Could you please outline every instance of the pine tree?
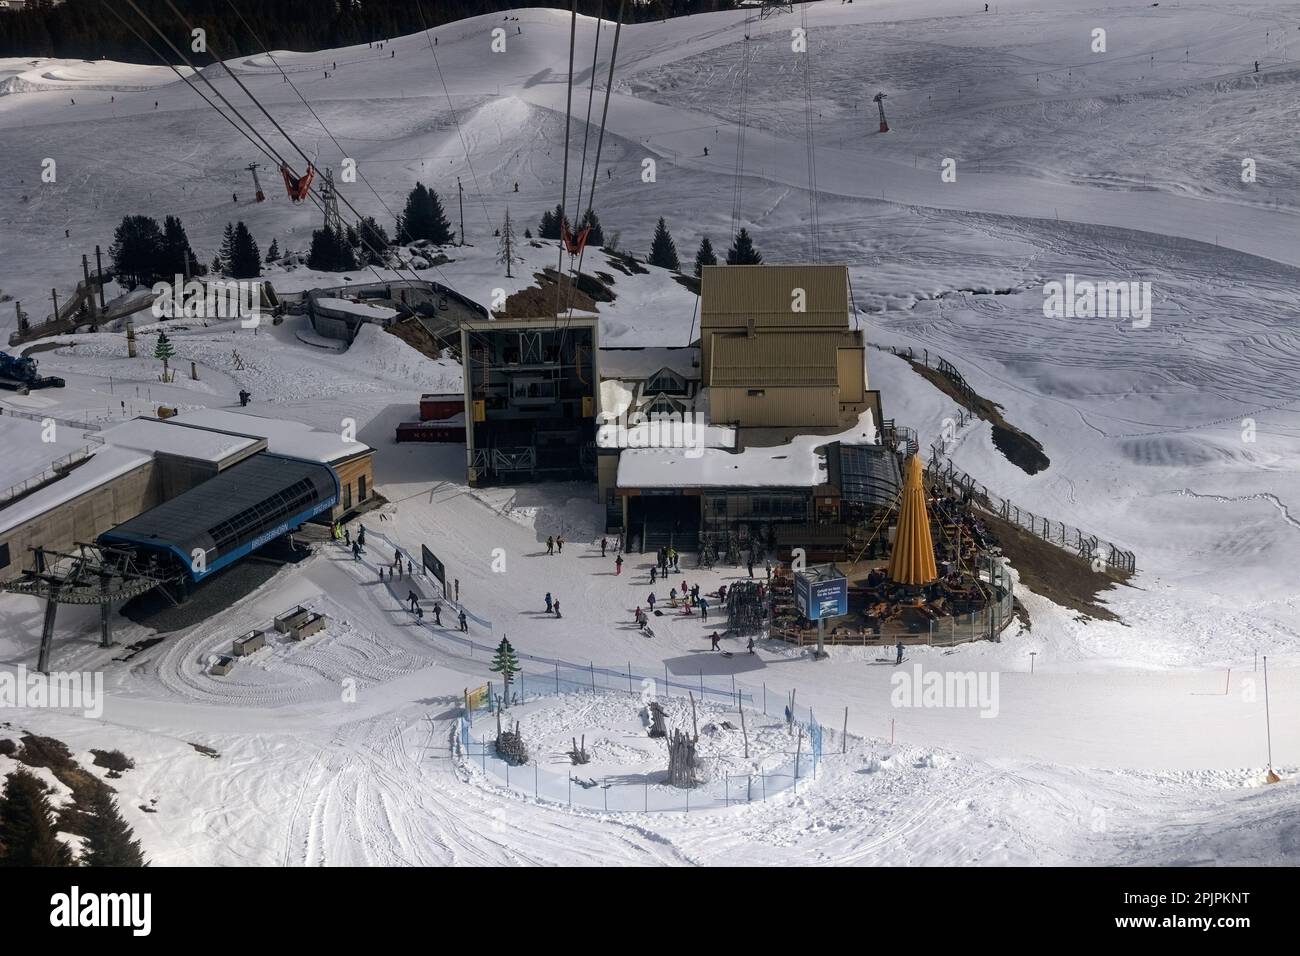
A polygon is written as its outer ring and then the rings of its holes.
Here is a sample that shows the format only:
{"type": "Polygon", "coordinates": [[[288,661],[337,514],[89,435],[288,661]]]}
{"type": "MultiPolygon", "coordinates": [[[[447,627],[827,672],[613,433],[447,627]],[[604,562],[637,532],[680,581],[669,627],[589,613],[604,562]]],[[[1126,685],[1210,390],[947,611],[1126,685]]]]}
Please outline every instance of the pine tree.
{"type": "Polygon", "coordinates": [[[244,223],[240,220],[234,227],[231,240],[231,251],[228,261],[230,275],[237,279],[251,279],[261,275],[261,255],[257,245],[244,223]]]}
{"type": "Polygon", "coordinates": [[[498,262],[505,264],[507,277],[512,277],[512,264],[514,257],[515,238],[508,208],[507,208],[504,221],[500,231],[500,238],[498,256],[498,262]]]}
{"type": "Polygon", "coordinates": [[[397,223],[397,233],[400,242],[410,242],[425,240],[441,245],[452,243],[454,236],[444,212],[440,199],[435,191],[418,182],[409,194],[404,210],[397,223]]]}
{"type": "Polygon", "coordinates": [[[358,233],[361,247],[360,256],[367,263],[378,265],[384,264],[386,251],[391,243],[385,230],[373,217],[367,216],[362,219],[358,226],[358,233]]]}
{"type": "Polygon", "coordinates": [[[214,255],[210,265],[210,272],[215,276],[223,274],[225,267],[220,255],[214,255]]]}
{"type": "Polygon", "coordinates": [[[708,265],[717,265],[717,258],[710,241],[706,235],[701,241],[694,263],[694,274],[698,279],[702,273],[702,267],[708,265]]]}
{"type": "Polygon", "coordinates": [[[277,240],[273,237],[265,259],[268,264],[279,260],[280,254],[277,240]]]}
{"type": "Polygon", "coordinates": [[[169,361],[175,354],[174,348],[164,332],[160,332],[155,346],[154,357],[162,361],[164,366],[163,381],[170,381],[169,370],[169,361]]]}
{"type": "Polygon", "coordinates": [[[180,275],[191,277],[202,274],[202,269],[193,252],[183,225],[180,219],[174,216],[165,217],[161,242],[161,269],[165,275],[180,275]]]}
{"type": "Polygon", "coordinates": [[[146,216],[126,216],[116,230],[109,251],[114,273],[124,285],[150,285],[163,276],[170,279],[174,272],[168,272],[164,259],[164,241],[163,234],[155,220],[146,216]]]}
{"type": "Polygon", "coordinates": [[[674,242],[666,226],[665,220],[661,217],[658,221],[652,243],[651,251],[647,260],[648,264],[676,271],[680,269],[680,264],[674,242]]]}
{"type": "Polygon", "coordinates": [[[530,228],[525,228],[523,236],[526,239],[533,239],[532,234],[530,228]]]}
{"type": "Polygon", "coordinates": [[[57,837],[53,812],[40,781],[25,768],[21,767],[6,777],[6,785],[0,801],[0,866],[11,867],[54,866],[73,866],[73,853],[57,837]]]}
{"type": "Polygon", "coordinates": [[[569,221],[561,205],[557,204],[554,209],[544,213],[539,228],[538,238],[558,240],[562,238],[562,230],[571,230],[569,221]]]}
{"type": "Polygon", "coordinates": [[[746,229],[742,227],[736,235],[734,243],[728,252],[726,261],[728,265],[754,265],[761,264],[763,260],[761,256],[754,247],[751,239],[746,229]]]}
{"type": "Polygon", "coordinates": [[[590,229],[587,237],[586,244],[592,247],[603,247],[605,242],[602,228],[597,216],[592,208],[588,206],[578,229],[586,228],[590,229]]]}
{"type": "Polygon", "coordinates": [[[219,252],[220,257],[225,269],[229,270],[233,269],[235,237],[234,225],[228,222],[223,233],[223,237],[219,252]]]}
{"type": "Polygon", "coordinates": [[[88,819],[80,863],[86,866],[99,867],[142,867],[147,865],[139,842],[124,819],[107,789],[97,790],[92,803],[92,813],[88,819]]]}
{"type": "Polygon", "coordinates": [[[542,215],[538,229],[538,237],[544,239],[555,239],[559,238],[559,231],[555,225],[555,216],[553,210],[546,210],[542,215]]]}
{"type": "Polygon", "coordinates": [[[336,256],[336,240],[332,229],[327,226],[313,231],[311,244],[307,260],[308,268],[318,271],[334,271],[336,256]]]}
{"type": "Polygon", "coordinates": [[[490,670],[501,675],[504,687],[502,697],[507,697],[509,693],[509,688],[515,676],[521,671],[521,667],[513,647],[504,636],[496,651],[490,670]]]}

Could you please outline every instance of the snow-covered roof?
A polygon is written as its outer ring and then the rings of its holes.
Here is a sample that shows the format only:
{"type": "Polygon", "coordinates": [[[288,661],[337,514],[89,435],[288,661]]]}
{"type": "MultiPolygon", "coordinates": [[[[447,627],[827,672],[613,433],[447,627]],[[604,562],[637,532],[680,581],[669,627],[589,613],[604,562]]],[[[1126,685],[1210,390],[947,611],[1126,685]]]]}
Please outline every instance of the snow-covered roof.
{"type": "Polygon", "coordinates": [[[620,455],[616,484],[621,488],[752,487],[809,488],[825,483],[827,476],[826,458],[815,450],[835,441],[875,441],[876,430],[869,411],[864,412],[855,427],[837,435],[800,435],[786,444],[769,447],[749,447],[738,454],[719,448],[627,448],[620,455]]]}
{"type": "Polygon", "coordinates": [[[61,427],[54,429],[55,442],[46,442],[42,423],[10,415],[0,414],[0,447],[4,450],[0,457],[0,494],[6,489],[36,476],[45,470],[55,461],[86,445],[79,430],[61,427]]]}
{"type": "Polygon", "coordinates": [[[155,452],[214,463],[219,463],[241,453],[249,453],[262,444],[261,439],[244,434],[231,434],[202,427],[190,427],[190,423],[178,423],[168,420],[145,418],[137,418],[102,431],[100,436],[110,445],[151,454],[155,452]]]}
{"type": "Polygon", "coordinates": [[[153,457],[151,453],[115,446],[104,446],[82,464],[59,479],[23,498],[0,511],[0,534],[5,532],[54,508],[67,503],[105,483],[150,462],[153,457]]]}
{"type": "Polygon", "coordinates": [[[665,367],[688,380],[697,380],[700,376],[700,350],[695,347],[642,347],[600,348],[599,353],[599,369],[602,377],[629,379],[648,379],[665,367]]]}
{"type": "Polygon", "coordinates": [[[344,441],[341,433],[318,430],[300,422],[266,418],[216,409],[205,408],[185,410],[167,424],[191,425],[265,439],[268,451],[274,454],[320,462],[330,463],[349,458],[370,450],[369,446],[355,441],[344,441]]]}
{"type": "Polygon", "coordinates": [[[382,320],[396,317],[399,313],[394,309],[388,307],[359,302],[353,300],[333,297],[322,297],[314,300],[314,304],[318,307],[359,316],[364,318],[382,320]]]}

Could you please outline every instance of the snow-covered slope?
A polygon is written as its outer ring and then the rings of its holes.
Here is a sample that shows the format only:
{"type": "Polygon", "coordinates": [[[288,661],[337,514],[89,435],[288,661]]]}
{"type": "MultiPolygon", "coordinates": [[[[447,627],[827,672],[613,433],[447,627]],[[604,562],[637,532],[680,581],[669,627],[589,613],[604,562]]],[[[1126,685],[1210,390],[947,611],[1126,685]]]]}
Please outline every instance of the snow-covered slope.
{"type": "MultiPolygon", "coordinates": [[[[106,666],[112,695],[103,724],[33,713],[22,718],[89,746],[113,745],[152,759],[128,787],[178,805],[132,819],[159,862],[576,862],[595,854],[616,862],[1296,862],[1294,786],[1259,787],[1265,758],[1259,656],[1269,656],[1275,762],[1290,774],[1299,763],[1300,621],[1300,339],[1300,221],[1287,131],[1296,127],[1300,34],[1290,3],[1117,5],[1081,10],[1066,0],[1011,0],[986,15],[965,0],[856,2],[760,20],[738,11],[625,27],[594,199],[606,233],[641,255],[663,215],[686,262],[705,234],[722,253],[735,225],[748,226],[767,261],[847,262],[869,342],[943,355],[1014,424],[1041,440],[1052,466],[1032,477],[1005,461],[982,422],[964,428],[947,451],[957,465],[1027,510],[1091,530],[1137,553],[1135,585],[1102,595],[1123,623],[1084,621],[1032,594],[1024,598],[1034,625],[999,644],[917,653],[927,667],[1003,674],[1001,715],[992,721],[945,709],[896,712],[885,676],[852,651],[820,665],[766,646],[741,680],[789,689],[827,715],[846,707],[862,744],[815,788],[777,805],[626,822],[526,805],[472,775],[446,770],[447,715],[461,690],[488,679],[481,658],[416,635],[370,566],[325,555],[240,602],[227,618],[171,637],[124,671],[93,648],[94,617],[71,610],[59,620],[79,635],[56,648],[60,667],[106,666]],[[252,627],[297,600],[319,601],[341,623],[318,645],[272,652],[231,681],[206,677],[202,667],[239,626],[252,627]],[[1067,276],[1152,283],[1153,321],[1045,318],[1042,286],[1067,276]],[[810,90],[819,197],[814,245],[804,92],[810,90]],[[790,32],[806,18],[813,58],[808,84],[790,32]],[[358,707],[338,705],[337,682],[351,675],[364,687],[358,707]],[[210,742],[228,762],[209,761],[175,740],[210,742]],[[876,91],[883,90],[892,132],[877,133],[876,91]],[[743,175],[736,176],[741,98],[745,103],[743,175]],[[1097,27],[1107,30],[1107,52],[1090,49],[1097,27]]],[[[392,426],[412,415],[420,392],[459,391],[460,372],[372,329],[343,354],[311,346],[294,318],[279,327],[170,327],[182,375],[163,386],[151,358],[126,359],[120,335],[78,335],[38,358],[68,389],[0,398],[8,408],[108,422],[166,405],[229,407],[246,387],[258,413],[335,429],[348,417],[376,450],[376,481],[392,506],[382,529],[409,552],[429,543],[459,580],[480,643],[508,635],[526,653],[655,672],[699,658],[708,630],[675,619],[652,644],[624,628],[649,586],[638,558],[617,579],[594,545],[601,513],[586,485],[469,491],[460,447],[392,445],[392,426]],[[564,625],[534,613],[547,590],[564,598],[564,625]],[[563,532],[573,544],[562,559],[537,556],[546,535],[563,532]]],[[[490,50],[498,15],[438,27],[436,55],[422,33],[375,48],[273,54],[329,130],[310,114],[266,55],[230,64],[311,157],[333,168],[347,199],[388,227],[416,178],[438,189],[458,231],[457,179],[463,184],[466,245],[422,273],[486,305],[557,263],[554,244],[522,245],[514,279],[505,279],[492,234],[508,210],[520,233],[561,198],[568,27],[563,11],[519,10],[503,54],[490,50]],[[371,185],[337,176],[346,155],[371,185]]],[[[39,319],[52,285],[67,291],[124,214],[181,215],[201,258],[211,258],[227,222],[242,218],[262,245],[303,253],[320,213],[290,204],[267,169],[268,203],[253,204],[246,164],[264,158],[160,67],[8,60],[0,67],[0,154],[11,179],[0,193],[0,289],[39,319]],[[41,182],[43,159],[56,160],[56,181],[41,182]]],[[[695,297],[662,270],[627,277],[593,251],[587,268],[611,273],[616,301],[600,305],[603,345],[687,345],[696,332],[695,297]]],[[[938,441],[957,408],[896,357],[872,349],[867,364],[887,415],[938,441]]],[[[41,616],[34,601],[1,598],[0,662],[31,659],[41,616]]],[[[268,274],[283,292],[341,282],[340,277],[278,268],[268,274]]],[[[579,122],[570,153],[570,201],[581,167],[579,122]]],[[[603,82],[614,29],[605,26],[595,75],[603,82]]],[[[577,40],[589,52],[596,23],[582,19],[577,40]]],[[[575,103],[590,78],[590,56],[576,77],[575,103]]],[[[713,588],[731,572],[686,575],[713,588]]],[[[234,100],[235,83],[206,72],[234,100]]],[[[40,465],[26,450],[13,468],[40,465]]]]}

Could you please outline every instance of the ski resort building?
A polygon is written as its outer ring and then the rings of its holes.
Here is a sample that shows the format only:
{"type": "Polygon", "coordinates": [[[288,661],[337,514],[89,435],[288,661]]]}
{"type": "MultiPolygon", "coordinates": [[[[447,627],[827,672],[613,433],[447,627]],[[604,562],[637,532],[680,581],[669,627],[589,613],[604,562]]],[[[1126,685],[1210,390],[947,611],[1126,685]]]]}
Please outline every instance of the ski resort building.
{"type": "Polygon", "coordinates": [[[541,318],[483,319],[460,324],[465,390],[467,475],[470,486],[534,479],[594,479],[596,475],[596,426],[599,409],[598,320],[594,315],[558,319],[553,316],[541,318]]]}
{"type": "Polygon", "coordinates": [[[867,392],[863,332],[854,328],[847,266],[838,265],[704,266],[701,276],[700,333],[702,383],[709,388],[710,420],[743,428],[844,428],[856,421],[859,414],[879,401],[867,392]]]}
{"type": "Polygon", "coordinates": [[[162,528],[156,542],[193,530],[187,523],[201,512],[214,530],[225,520],[240,530],[232,542],[213,534],[213,541],[225,542],[214,556],[228,564],[249,552],[231,556],[238,547],[289,531],[308,519],[327,520],[341,517],[373,498],[372,452],[369,446],[299,424],[201,408],[168,419],[140,418],[103,430],[96,450],[0,507],[0,581],[15,578],[28,569],[33,548],[66,553],[81,543],[125,540],[108,536],[124,527],[143,551],[151,527],[162,528]],[[189,497],[197,489],[207,489],[201,499],[189,497]],[[170,509],[155,515],[166,504],[170,509]]]}
{"type": "Polygon", "coordinates": [[[406,318],[414,317],[434,336],[440,338],[454,337],[462,321],[487,319],[487,310],[463,295],[439,283],[428,281],[402,280],[311,289],[298,294],[316,333],[324,337],[352,343],[363,324],[374,324],[386,328],[406,318]]]}

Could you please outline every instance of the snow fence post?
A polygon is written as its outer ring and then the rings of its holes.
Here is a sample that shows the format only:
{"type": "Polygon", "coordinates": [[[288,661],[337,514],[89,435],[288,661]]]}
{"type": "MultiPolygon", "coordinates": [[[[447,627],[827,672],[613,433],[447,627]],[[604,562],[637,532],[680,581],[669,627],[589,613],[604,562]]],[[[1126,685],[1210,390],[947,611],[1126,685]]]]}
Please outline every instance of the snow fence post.
{"type": "Polygon", "coordinates": [[[730,774],[724,774],[724,802],[726,806],[729,806],[729,784],[730,774]]]}
{"type": "Polygon", "coordinates": [[[539,787],[538,784],[538,764],[534,762],[535,778],[535,790],[534,795],[536,801],[538,798],[539,787]]]}
{"type": "Polygon", "coordinates": [[[629,693],[633,693],[632,678],[632,670],[631,665],[629,660],[628,667],[628,679],[629,693]]]}
{"type": "Polygon", "coordinates": [[[766,699],[766,685],[763,681],[763,710],[764,716],[767,716],[766,699]]]}
{"type": "Polygon", "coordinates": [[[703,679],[702,668],[699,673],[700,681],[701,699],[703,700],[705,697],[705,692],[703,679]]]}
{"type": "Polygon", "coordinates": [[[594,662],[589,662],[592,683],[593,695],[597,694],[596,686],[594,668],[594,662]]]}
{"type": "Polygon", "coordinates": [[[571,810],[572,807],[572,782],[573,778],[571,772],[569,772],[568,777],[568,805],[571,810]]]}
{"type": "Polygon", "coordinates": [[[556,694],[559,695],[560,691],[560,682],[558,664],[558,660],[555,665],[555,676],[556,694]]]}

